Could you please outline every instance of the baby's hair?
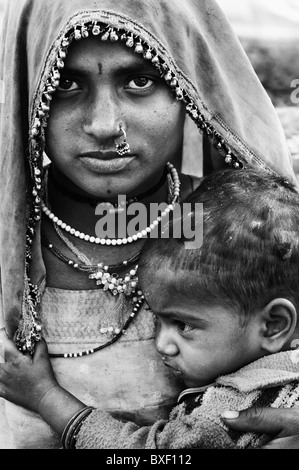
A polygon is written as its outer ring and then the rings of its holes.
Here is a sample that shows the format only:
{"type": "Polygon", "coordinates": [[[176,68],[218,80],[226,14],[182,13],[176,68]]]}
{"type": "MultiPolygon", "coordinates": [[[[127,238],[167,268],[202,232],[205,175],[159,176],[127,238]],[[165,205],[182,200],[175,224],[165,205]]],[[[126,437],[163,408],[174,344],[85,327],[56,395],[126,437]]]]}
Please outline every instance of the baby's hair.
{"type": "MultiPolygon", "coordinates": [[[[172,287],[187,295],[197,295],[202,303],[218,304],[234,310],[245,317],[263,307],[275,297],[287,297],[298,307],[299,295],[299,193],[285,178],[276,175],[245,169],[243,170],[225,170],[217,171],[203,179],[200,185],[183,203],[191,203],[191,214],[193,225],[195,220],[194,211],[198,210],[198,203],[203,203],[203,245],[199,248],[186,250],[184,234],[180,239],[169,235],[169,238],[149,239],[141,256],[139,267],[139,275],[141,287],[147,276],[154,276],[157,269],[167,267],[175,274],[172,278],[172,287]]],[[[178,223],[183,223],[182,217],[178,223]]]]}

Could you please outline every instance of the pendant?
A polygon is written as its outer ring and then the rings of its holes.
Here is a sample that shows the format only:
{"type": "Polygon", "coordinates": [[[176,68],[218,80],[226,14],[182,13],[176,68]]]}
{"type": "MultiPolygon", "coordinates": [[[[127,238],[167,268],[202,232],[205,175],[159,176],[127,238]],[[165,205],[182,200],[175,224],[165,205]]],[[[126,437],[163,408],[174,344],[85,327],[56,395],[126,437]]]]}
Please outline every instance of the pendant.
{"type": "Polygon", "coordinates": [[[108,273],[108,267],[101,264],[98,265],[96,270],[89,275],[89,279],[95,280],[97,286],[99,286],[105,291],[110,290],[113,295],[124,294],[128,296],[135,293],[138,286],[138,279],[136,275],[137,271],[136,268],[130,271],[130,273],[126,275],[124,279],[118,277],[118,275],[114,273],[112,274],[108,273]]]}

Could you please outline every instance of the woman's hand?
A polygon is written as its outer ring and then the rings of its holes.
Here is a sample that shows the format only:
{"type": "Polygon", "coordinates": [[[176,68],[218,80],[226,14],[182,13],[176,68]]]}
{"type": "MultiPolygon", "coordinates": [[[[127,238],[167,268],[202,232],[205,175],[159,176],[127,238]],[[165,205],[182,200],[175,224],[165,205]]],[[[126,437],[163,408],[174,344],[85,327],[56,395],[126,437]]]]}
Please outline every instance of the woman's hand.
{"type": "Polygon", "coordinates": [[[262,449],[299,449],[299,404],[291,408],[249,408],[240,412],[230,411],[225,412],[222,414],[222,418],[226,425],[236,430],[246,432],[265,433],[272,437],[266,444],[262,446],[262,449]]]}
{"type": "Polygon", "coordinates": [[[4,355],[5,363],[0,363],[0,397],[36,412],[39,412],[39,407],[41,402],[50,389],[58,385],[55,377],[53,371],[49,357],[46,343],[43,339],[36,344],[36,348],[34,356],[30,357],[21,353],[14,344],[6,335],[2,335],[2,342],[4,346],[4,355]]]}

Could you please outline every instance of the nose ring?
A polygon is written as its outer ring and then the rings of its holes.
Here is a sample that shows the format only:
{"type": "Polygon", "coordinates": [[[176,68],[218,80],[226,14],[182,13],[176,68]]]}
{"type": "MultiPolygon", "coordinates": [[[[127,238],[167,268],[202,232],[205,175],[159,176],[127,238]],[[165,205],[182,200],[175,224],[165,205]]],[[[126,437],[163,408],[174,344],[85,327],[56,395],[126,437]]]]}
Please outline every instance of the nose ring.
{"type": "Polygon", "coordinates": [[[123,129],[121,125],[119,125],[119,130],[122,132],[123,136],[123,140],[121,143],[117,143],[115,140],[116,151],[120,156],[130,153],[130,147],[126,139],[126,133],[124,129],[123,129]]]}

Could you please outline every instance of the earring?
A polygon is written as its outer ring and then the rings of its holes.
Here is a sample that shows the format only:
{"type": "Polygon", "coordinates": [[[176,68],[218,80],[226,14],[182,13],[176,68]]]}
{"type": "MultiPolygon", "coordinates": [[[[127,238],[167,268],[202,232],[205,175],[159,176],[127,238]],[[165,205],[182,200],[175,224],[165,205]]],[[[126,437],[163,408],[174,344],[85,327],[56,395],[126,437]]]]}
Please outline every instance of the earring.
{"type": "Polygon", "coordinates": [[[123,134],[124,141],[119,144],[116,141],[115,143],[116,147],[116,151],[120,156],[130,153],[130,147],[126,139],[126,133],[124,129],[123,129],[121,125],[119,125],[119,129],[123,134]]]}

